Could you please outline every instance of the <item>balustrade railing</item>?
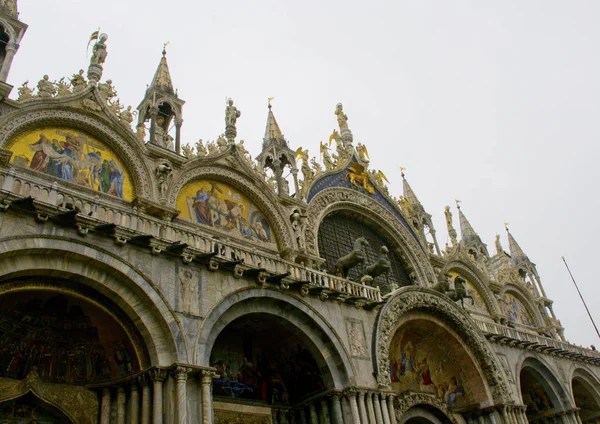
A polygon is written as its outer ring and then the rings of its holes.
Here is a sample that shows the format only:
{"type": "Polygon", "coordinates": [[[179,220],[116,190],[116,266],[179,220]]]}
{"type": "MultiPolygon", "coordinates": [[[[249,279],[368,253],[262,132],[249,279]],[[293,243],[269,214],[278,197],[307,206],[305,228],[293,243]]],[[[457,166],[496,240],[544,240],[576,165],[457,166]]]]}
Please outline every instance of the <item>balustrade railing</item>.
{"type": "Polygon", "coordinates": [[[382,301],[380,289],[331,275],[284,259],[276,254],[250,247],[219,234],[202,234],[188,224],[163,220],[146,214],[132,207],[130,203],[116,198],[107,200],[104,195],[91,195],[78,189],[72,184],[51,184],[26,172],[17,174],[13,169],[0,169],[0,184],[4,193],[24,197],[30,196],[38,202],[62,208],[76,208],[81,214],[103,222],[115,224],[125,229],[150,235],[165,242],[173,243],[178,242],[187,244],[191,248],[207,253],[215,253],[215,257],[227,260],[237,260],[247,266],[256,267],[275,274],[290,273],[288,278],[314,286],[343,293],[349,297],[359,297],[374,302],[382,301]]]}
{"type": "Polygon", "coordinates": [[[513,328],[496,323],[479,320],[475,319],[478,326],[484,333],[507,337],[516,340],[531,343],[540,346],[547,346],[556,349],[594,358],[600,359],[600,352],[578,346],[570,343],[521,330],[516,328],[513,328]]]}

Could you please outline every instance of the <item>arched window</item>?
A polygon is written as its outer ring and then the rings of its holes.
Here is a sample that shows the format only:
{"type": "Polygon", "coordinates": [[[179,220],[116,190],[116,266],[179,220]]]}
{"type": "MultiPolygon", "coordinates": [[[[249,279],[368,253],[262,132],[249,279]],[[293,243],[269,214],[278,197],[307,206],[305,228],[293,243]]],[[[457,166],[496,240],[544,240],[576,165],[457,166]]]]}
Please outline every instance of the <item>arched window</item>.
{"type": "MultiPolygon", "coordinates": [[[[373,281],[374,285],[381,287],[386,293],[388,284],[395,284],[399,287],[411,284],[411,280],[402,261],[393,248],[395,243],[385,237],[373,222],[362,216],[354,216],[344,212],[338,212],[326,216],[319,227],[318,242],[320,256],[325,259],[324,267],[329,272],[333,272],[337,260],[353,250],[354,241],[360,237],[365,237],[369,244],[365,249],[366,253],[366,259],[365,266],[375,263],[379,259],[381,245],[389,248],[388,258],[391,264],[391,269],[389,273],[387,283],[384,275],[379,276],[373,281]]],[[[357,280],[361,277],[357,268],[352,268],[349,273],[348,278],[357,280]]]]}

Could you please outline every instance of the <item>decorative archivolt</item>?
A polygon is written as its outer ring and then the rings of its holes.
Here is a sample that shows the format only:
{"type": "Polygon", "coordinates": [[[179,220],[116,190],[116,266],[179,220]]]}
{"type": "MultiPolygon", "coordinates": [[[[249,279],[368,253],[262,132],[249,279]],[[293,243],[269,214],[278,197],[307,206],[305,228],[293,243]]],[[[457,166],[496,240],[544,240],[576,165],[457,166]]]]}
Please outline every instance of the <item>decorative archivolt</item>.
{"type": "Polygon", "coordinates": [[[141,159],[143,152],[143,148],[133,134],[126,136],[114,130],[115,125],[107,125],[98,118],[79,111],[65,109],[57,109],[55,105],[52,109],[22,110],[17,113],[11,114],[0,121],[0,146],[4,147],[16,136],[25,131],[45,126],[61,126],[70,127],[84,131],[104,142],[117,153],[131,174],[134,186],[134,196],[150,198],[152,194],[152,176],[145,162],[141,159]]]}
{"type": "Polygon", "coordinates": [[[388,301],[383,307],[378,318],[375,331],[374,356],[378,383],[381,388],[391,388],[391,381],[389,371],[389,351],[391,342],[400,325],[400,319],[403,315],[413,311],[421,311],[438,317],[448,324],[459,336],[465,345],[469,346],[480,367],[483,372],[485,381],[489,385],[495,403],[506,403],[512,401],[509,388],[500,362],[486,340],[468,314],[457,305],[451,302],[443,295],[433,290],[421,287],[412,286],[400,289],[388,301]]]}
{"type": "Polygon", "coordinates": [[[307,225],[306,242],[307,250],[314,255],[318,255],[318,232],[321,221],[331,212],[339,210],[354,211],[368,218],[377,223],[390,234],[398,242],[403,258],[415,274],[418,284],[426,286],[435,284],[435,274],[421,245],[404,225],[384,207],[367,196],[354,190],[345,188],[333,188],[321,191],[312,198],[307,208],[307,225]]]}
{"type": "Polygon", "coordinates": [[[454,260],[455,261],[448,262],[442,269],[439,274],[442,278],[446,272],[454,271],[463,276],[474,286],[484,301],[489,314],[493,317],[502,314],[502,313],[496,301],[492,292],[485,282],[489,281],[480,269],[468,263],[454,260]]]}
{"type": "Polygon", "coordinates": [[[177,197],[181,189],[189,183],[195,180],[208,179],[212,179],[222,181],[229,184],[239,190],[251,200],[261,211],[267,218],[275,231],[276,238],[279,245],[280,252],[285,252],[293,248],[293,244],[292,237],[293,231],[284,211],[280,206],[274,193],[259,186],[246,176],[234,170],[222,165],[216,164],[202,166],[191,168],[179,175],[172,183],[167,203],[170,207],[175,207],[177,197]]]}
{"type": "Polygon", "coordinates": [[[449,410],[447,404],[435,396],[430,394],[420,393],[405,393],[400,395],[395,402],[395,413],[397,422],[401,422],[402,416],[412,408],[419,405],[429,405],[439,410],[454,424],[459,423],[449,410]]]}
{"type": "Polygon", "coordinates": [[[539,309],[536,306],[536,302],[532,295],[527,291],[520,285],[512,284],[512,283],[504,286],[499,294],[501,299],[505,294],[511,294],[517,298],[521,302],[522,302],[526,309],[531,315],[533,319],[534,323],[536,327],[541,328],[545,327],[546,325],[544,318],[541,314],[539,309]]]}

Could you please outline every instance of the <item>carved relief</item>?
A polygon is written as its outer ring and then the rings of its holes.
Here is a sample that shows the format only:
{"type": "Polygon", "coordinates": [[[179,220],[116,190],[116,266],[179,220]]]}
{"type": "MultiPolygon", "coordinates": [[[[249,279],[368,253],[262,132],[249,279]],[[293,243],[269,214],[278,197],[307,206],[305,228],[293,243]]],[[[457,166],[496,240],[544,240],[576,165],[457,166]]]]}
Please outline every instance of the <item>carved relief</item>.
{"type": "Polygon", "coordinates": [[[395,408],[396,418],[398,422],[402,422],[402,415],[415,405],[430,405],[437,409],[446,415],[446,416],[453,424],[459,423],[449,410],[448,407],[444,402],[432,395],[416,393],[407,393],[399,396],[395,401],[395,408]]]}
{"type": "Polygon", "coordinates": [[[347,336],[351,354],[352,357],[368,359],[369,357],[364,329],[363,322],[355,319],[347,318],[346,323],[347,336]]]}
{"type": "Polygon", "coordinates": [[[197,315],[200,315],[199,296],[199,278],[197,272],[188,267],[180,267],[178,271],[179,289],[178,305],[181,312],[197,315]]]}

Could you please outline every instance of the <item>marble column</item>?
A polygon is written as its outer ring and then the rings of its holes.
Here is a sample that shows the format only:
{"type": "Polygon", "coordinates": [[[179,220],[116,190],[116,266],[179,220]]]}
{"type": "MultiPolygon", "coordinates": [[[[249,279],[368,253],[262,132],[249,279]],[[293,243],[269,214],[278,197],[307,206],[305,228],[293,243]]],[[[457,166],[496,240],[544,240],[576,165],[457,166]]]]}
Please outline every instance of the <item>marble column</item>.
{"type": "Polygon", "coordinates": [[[110,424],[110,407],[111,399],[110,389],[104,388],[102,392],[101,405],[100,424],[110,424]]]}
{"type": "Polygon", "coordinates": [[[320,401],[321,422],[321,424],[331,424],[329,413],[329,407],[328,402],[326,398],[322,398],[320,401]]]}
{"type": "Polygon", "coordinates": [[[150,424],[151,404],[151,395],[150,386],[148,383],[148,377],[144,374],[137,378],[139,383],[142,388],[141,411],[141,424],[150,424]]]}
{"type": "Polygon", "coordinates": [[[173,370],[173,374],[176,380],[176,424],[187,424],[187,380],[188,374],[191,370],[190,368],[182,366],[178,366],[173,370]]]}
{"type": "Polygon", "coordinates": [[[288,417],[288,410],[285,410],[283,409],[279,411],[279,424],[289,424],[288,417]]]}
{"type": "Polygon", "coordinates": [[[375,412],[375,415],[377,424],[382,424],[384,423],[382,415],[381,406],[381,405],[379,401],[379,396],[378,392],[371,392],[372,399],[375,412]]]}
{"type": "Polygon", "coordinates": [[[332,415],[331,424],[344,424],[341,405],[341,401],[342,393],[336,391],[329,394],[331,400],[332,410],[332,415]]]}
{"type": "Polygon", "coordinates": [[[212,381],[217,375],[214,371],[204,370],[201,373],[201,378],[202,406],[202,424],[213,424],[212,396],[212,381]]]}
{"type": "Polygon", "coordinates": [[[380,403],[382,414],[382,416],[384,424],[390,424],[390,421],[388,409],[386,401],[386,394],[384,393],[379,393],[380,403]]]}
{"type": "Polygon", "coordinates": [[[139,410],[140,412],[139,403],[139,393],[137,384],[134,380],[130,385],[130,391],[129,414],[129,424],[139,424],[139,410]]]}
{"type": "Polygon", "coordinates": [[[116,424],[125,424],[126,410],[126,396],[124,387],[119,387],[117,391],[117,419],[116,424]]]}
{"type": "Polygon", "coordinates": [[[385,396],[387,396],[387,402],[388,412],[390,420],[390,424],[397,424],[396,413],[395,414],[394,401],[396,395],[392,393],[389,393],[385,396]]]}
{"type": "Polygon", "coordinates": [[[166,369],[154,368],[149,373],[151,378],[153,382],[153,400],[152,404],[153,408],[152,415],[152,424],[162,424],[163,420],[163,383],[167,375],[166,369]]]}
{"type": "Polygon", "coordinates": [[[367,392],[366,395],[366,405],[369,419],[368,422],[370,424],[377,424],[374,408],[372,394],[372,392],[367,392]]]}
{"type": "Polygon", "coordinates": [[[303,406],[301,406],[299,410],[300,420],[301,424],[307,424],[305,407],[303,406]]]}
{"type": "Polygon", "coordinates": [[[318,417],[315,403],[313,402],[312,401],[309,405],[310,423],[311,424],[319,424],[318,421],[318,417]]]}
{"type": "Polygon", "coordinates": [[[359,424],[361,423],[357,400],[357,391],[355,390],[349,390],[345,392],[345,394],[349,401],[352,417],[354,424],[359,424]]]}
{"type": "Polygon", "coordinates": [[[358,405],[360,416],[361,423],[366,424],[368,424],[368,420],[366,408],[365,398],[366,390],[359,390],[358,393],[358,405]]]}

